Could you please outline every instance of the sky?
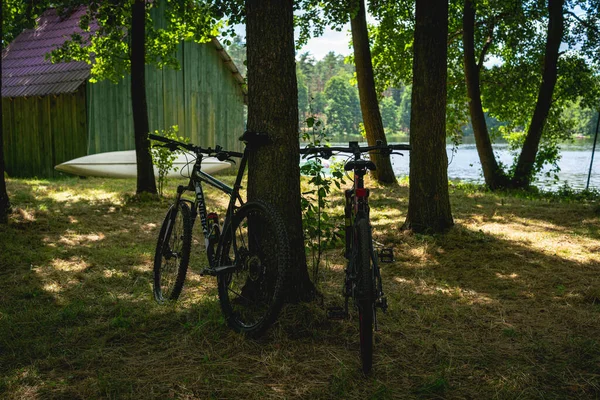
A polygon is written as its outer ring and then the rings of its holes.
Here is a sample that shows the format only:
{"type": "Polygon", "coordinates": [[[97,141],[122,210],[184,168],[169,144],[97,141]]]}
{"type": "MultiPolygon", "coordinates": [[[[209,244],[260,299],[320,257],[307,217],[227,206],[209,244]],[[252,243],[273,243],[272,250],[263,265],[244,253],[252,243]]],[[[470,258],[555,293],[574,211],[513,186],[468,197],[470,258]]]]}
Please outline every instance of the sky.
{"type": "Polygon", "coordinates": [[[352,54],[351,43],[350,24],[346,24],[343,28],[341,32],[334,31],[328,28],[321,37],[310,39],[302,49],[298,51],[298,55],[309,51],[316,60],[320,60],[328,53],[332,51],[337,54],[341,54],[345,56],[352,54]]]}
{"type": "MultiPolygon", "coordinates": [[[[315,60],[320,60],[328,53],[332,51],[337,54],[341,54],[345,56],[352,54],[351,44],[350,25],[348,22],[340,32],[326,28],[323,35],[317,38],[311,38],[303,48],[296,52],[298,55],[309,51],[315,60]]],[[[245,25],[241,24],[235,26],[235,33],[245,39],[245,25]]],[[[295,40],[298,36],[297,30],[295,33],[295,40]]]]}

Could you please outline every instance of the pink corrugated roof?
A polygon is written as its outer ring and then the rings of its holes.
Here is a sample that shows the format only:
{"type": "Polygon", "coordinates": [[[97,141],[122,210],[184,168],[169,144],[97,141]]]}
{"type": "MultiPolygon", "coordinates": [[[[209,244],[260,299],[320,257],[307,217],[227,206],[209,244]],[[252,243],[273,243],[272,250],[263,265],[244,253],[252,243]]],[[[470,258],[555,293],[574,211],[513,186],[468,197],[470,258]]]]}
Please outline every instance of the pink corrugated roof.
{"type": "MultiPolygon", "coordinates": [[[[86,8],[79,8],[63,20],[54,9],[47,10],[37,19],[37,28],[26,30],[20,34],[7,48],[2,51],[2,97],[14,97],[39,96],[73,92],[89,78],[91,66],[84,62],[73,62],[54,64],[45,59],[45,55],[66,41],[74,33],[86,34],[79,28],[79,19],[86,13],[86,8]]],[[[95,30],[97,25],[91,24],[91,29],[95,30]]]]}

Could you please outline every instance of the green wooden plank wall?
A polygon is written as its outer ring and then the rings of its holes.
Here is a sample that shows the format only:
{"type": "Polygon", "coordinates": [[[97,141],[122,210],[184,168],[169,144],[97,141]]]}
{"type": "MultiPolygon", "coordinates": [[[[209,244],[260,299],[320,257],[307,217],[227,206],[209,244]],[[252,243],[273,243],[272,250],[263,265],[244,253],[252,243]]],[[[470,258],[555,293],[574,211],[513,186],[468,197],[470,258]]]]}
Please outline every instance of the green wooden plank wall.
{"type": "Polygon", "coordinates": [[[54,166],[68,160],[86,155],[87,125],[86,114],[85,85],[81,86],[76,93],[53,96],[18,98],[2,98],[2,122],[6,169],[9,176],[22,177],[51,177],[60,175],[54,170],[54,166]]]}
{"type": "MultiPolygon", "coordinates": [[[[191,142],[204,146],[213,146],[219,144],[227,148],[240,150],[241,146],[237,139],[244,130],[243,103],[243,96],[240,86],[222,60],[212,43],[200,44],[185,41],[179,48],[177,56],[181,66],[181,70],[160,69],[150,66],[146,67],[146,87],[150,127],[151,131],[168,128],[173,125],[179,125],[180,135],[190,138],[191,142]]],[[[130,79],[128,75],[117,84],[106,81],[95,83],[88,83],[88,154],[102,152],[135,149],[130,94],[130,79]]]]}

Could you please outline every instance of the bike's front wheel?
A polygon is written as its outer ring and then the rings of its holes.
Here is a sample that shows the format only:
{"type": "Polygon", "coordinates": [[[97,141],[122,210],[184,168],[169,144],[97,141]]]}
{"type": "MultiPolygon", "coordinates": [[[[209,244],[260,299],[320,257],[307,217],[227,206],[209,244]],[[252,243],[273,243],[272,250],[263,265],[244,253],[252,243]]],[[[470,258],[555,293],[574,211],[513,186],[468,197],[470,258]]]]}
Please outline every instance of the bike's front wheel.
{"type": "Polygon", "coordinates": [[[356,297],[359,315],[360,345],[360,350],[363,373],[368,374],[372,368],[373,342],[374,300],[374,294],[373,271],[371,264],[371,233],[369,223],[366,217],[358,220],[355,226],[355,244],[357,250],[355,254],[355,266],[358,280],[356,297]]]}
{"type": "Polygon", "coordinates": [[[168,300],[176,300],[179,296],[183,287],[189,261],[191,244],[191,219],[190,210],[187,204],[183,201],[179,201],[170,208],[161,227],[155,253],[154,264],[153,289],[154,297],[157,302],[162,303],[168,300]]]}
{"type": "Polygon", "coordinates": [[[276,318],[283,304],[283,292],[289,264],[289,245],[286,230],[279,214],[263,201],[248,202],[238,210],[224,230],[220,247],[218,251],[218,267],[229,267],[226,272],[218,274],[218,290],[221,307],[228,324],[235,331],[256,337],[265,331],[276,318]]]}

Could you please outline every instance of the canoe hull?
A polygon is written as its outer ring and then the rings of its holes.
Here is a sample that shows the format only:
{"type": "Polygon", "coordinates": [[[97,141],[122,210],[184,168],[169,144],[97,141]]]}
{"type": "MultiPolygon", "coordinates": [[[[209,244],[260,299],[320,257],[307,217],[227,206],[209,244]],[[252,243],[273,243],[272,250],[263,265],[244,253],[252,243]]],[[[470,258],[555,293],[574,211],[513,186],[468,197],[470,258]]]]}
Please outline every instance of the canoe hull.
{"type": "MultiPolygon", "coordinates": [[[[116,178],[137,178],[137,170],[135,149],[130,151],[122,151],[101,153],[77,158],[55,166],[56,170],[74,175],[116,178]]],[[[178,177],[189,177],[191,173],[195,156],[189,153],[179,154],[167,176],[171,178],[178,177]]],[[[230,167],[230,163],[220,161],[212,157],[203,158],[202,165],[202,171],[211,174],[230,167]]],[[[156,167],[154,167],[155,175],[159,175],[156,167]]]]}

